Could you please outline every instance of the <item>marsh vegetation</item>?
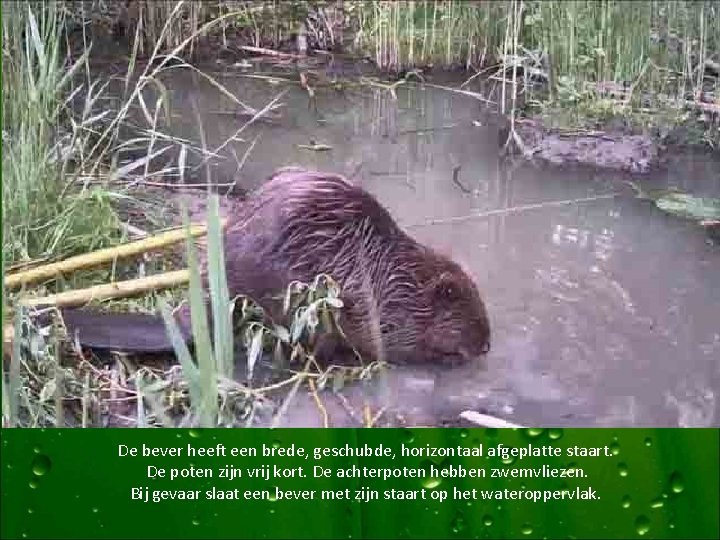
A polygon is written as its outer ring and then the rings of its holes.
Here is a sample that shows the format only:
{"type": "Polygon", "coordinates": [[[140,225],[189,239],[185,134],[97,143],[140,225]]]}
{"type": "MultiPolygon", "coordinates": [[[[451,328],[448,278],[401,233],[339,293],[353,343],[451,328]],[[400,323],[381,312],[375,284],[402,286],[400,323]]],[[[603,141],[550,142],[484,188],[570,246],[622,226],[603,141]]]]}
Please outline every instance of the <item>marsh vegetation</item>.
{"type": "MultiPolygon", "coordinates": [[[[420,0],[404,2],[295,2],[220,0],[207,2],[89,1],[3,3],[2,203],[4,276],[189,225],[180,198],[168,197],[181,184],[209,208],[205,244],[211,263],[208,291],[202,291],[193,241],[167,251],[126,258],[3,290],[4,329],[15,334],[4,350],[3,425],[251,425],[261,417],[265,423],[280,422],[300,388],[308,389],[322,423],[328,421],[321,390],[341,390],[347,382],[383,379],[384,367],[375,364],[349,368],[318,366],[313,360],[314,336],[334,326],[334,313],[341,308],[342,289],[328,275],[306,284],[288,284],[286,324],[270,324],[250,298],[230,298],[223,275],[219,193],[243,191],[236,178],[248,172],[253,155],[276,154],[261,128],[281,122],[290,102],[313,122],[291,146],[314,164],[337,158],[340,139],[315,139],[314,128],[328,124],[322,105],[334,96],[373,92],[374,115],[386,119],[404,91],[413,105],[421,102],[421,86],[467,99],[487,112],[475,124],[501,123],[499,149],[529,150],[521,127],[533,121],[554,132],[594,136],[595,131],[646,135],[658,144],[693,147],[716,153],[720,145],[720,8],[714,1],[506,1],[420,0]],[[63,331],[61,317],[38,320],[37,314],[57,313],[56,307],[23,307],[21,301],[105,283],[148,278],[176,268],[179,261],[191,270],[173,288],[152,286],[136,296],[83,299],[83,304],[108,310],[162,313],[179,362],[159,360],[150,363],[121,354],[99,359],[81,350],[63,331]],[[213,111],[191,98],[179,112],[172,77],[188,73],[212,92],[213,111]],[[194,349],[188,351],[172,322],[171,310],[189,298],[193,311],[194,349]],[[233,85],[238,76],[263,86],[247,97],[233,85]],[[212,130],[216,118],[229,118],[229,128],[219,135],[212,130]],[[212,298],[207,311],[199,300],[204,294],[212,298]],[[242,355],[241,374],[234,359],[242,355]]],[[[673,202],[677,214],[689,209],[710,228],[720,222],[714,192],[696,198],[659,191],[652,200],[673,202]]],[[[371,126],[371,135],[391,129],[390,140],[460,126],[457,117],[438,126],[371,126]]],[[[364,407],[353,413],[359,424],[376,425],[384,412],[364,407]]],[[[418,143],[415,154],[437,150],[418,143]]],[[[348,176],[367,165],[348,164],[348,176]]],[[[453,181],[462,185],[455,164],[453,181]]]]}

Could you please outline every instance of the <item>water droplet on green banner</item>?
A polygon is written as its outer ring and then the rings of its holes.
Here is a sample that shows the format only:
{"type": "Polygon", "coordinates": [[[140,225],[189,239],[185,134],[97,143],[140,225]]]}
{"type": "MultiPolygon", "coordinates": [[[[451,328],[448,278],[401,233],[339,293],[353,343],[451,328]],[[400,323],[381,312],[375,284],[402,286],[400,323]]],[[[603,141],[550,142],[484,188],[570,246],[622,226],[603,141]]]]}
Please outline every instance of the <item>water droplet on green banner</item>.
{"type": "Polygon", "coordinates": [[[684,485],[684,481],[683,477],[681,473],[676,471],[671,474],[670,479],[670,485],[673,492],[677,494],[682,493],[685,489],[684,485]]]}
{"type": "Polygon", "coordinates": [[[32,465],[32,473],[36,476],[42,476],[46,474],[50,471],[52,464],[50,458],[42,454],[38,454],[34,459],[32,465]]]}
{"type": "Polygon", "coordinates": [[[636,518],[635,523],[635,528],[638,535],[643,536],[649,532],[650,528],[650,523],[647,517],[641,515],[636,518]]]}

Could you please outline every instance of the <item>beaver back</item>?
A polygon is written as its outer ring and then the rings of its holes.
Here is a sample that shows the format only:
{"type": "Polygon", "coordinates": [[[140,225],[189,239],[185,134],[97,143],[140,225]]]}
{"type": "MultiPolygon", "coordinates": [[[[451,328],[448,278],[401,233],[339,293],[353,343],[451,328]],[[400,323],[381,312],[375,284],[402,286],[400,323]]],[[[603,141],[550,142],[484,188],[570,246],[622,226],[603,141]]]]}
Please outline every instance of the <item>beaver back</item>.
{"type": "Polygon", "coordinates": [[[331,276],[341,285],[343,302],[339,323],[352,345],[366,357],[398,362],[454,363],[480,356],[489,350],[490,332],[486,310],[475,284],[454,261],[418,243],[401,230],[390,215],[371,194],[338,175],[292,168],[278,171],[229,219],[224,238],[228,285],[232,294],[247,294],[272,312],[272,299],[294,280],[309,282],[322,272],[331,276]]]}

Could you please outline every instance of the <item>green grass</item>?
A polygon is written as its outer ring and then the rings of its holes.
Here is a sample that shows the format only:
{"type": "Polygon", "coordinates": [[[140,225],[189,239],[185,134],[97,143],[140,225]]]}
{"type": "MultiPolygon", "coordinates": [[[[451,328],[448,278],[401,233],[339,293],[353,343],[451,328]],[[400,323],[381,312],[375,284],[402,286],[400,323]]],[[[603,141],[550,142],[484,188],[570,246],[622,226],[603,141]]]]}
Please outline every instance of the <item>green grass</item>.
{"type": "Polygon", "coordinates": [[[86,57],[82,57],[66,69],[61,50],[63,20],[52,4],[37,10],[25,3],[11,3],[3,5],[3,154],[2,167],[3,189],[3,257],[6,265],[22,261],[67,255],[115,243],[122,238],[117,217],[111,205],[112,194],[100,186],[78,184],[74,169],[81,159],[85,141],[96,120],[89,116],[95,96],[87,94],[86,113],[69,122],[68,94],[73,91],[73,77],[82,70],[86,57]]]}
{"type": "MultiPolygon", "coordinates": [[[[16,263],[59,258],[118,243],[126,238],[122,214],[147,207],[123,185],[133,173],[151,174],[148,157],[159,151],[158,134],[168,99],[158,75],[202,33],[225,20],[219,17],[202,25],[189,35],[168,37],[175,27],[185,3],[179,2],[165,17],[147,67],[138,75],[136,59],[142,41],[136,38],[126,74],[124,96],[109,108],[107,85],[91,78],[89,40],[82,36],[88,47],[79,58],[67,66],[62,46],[66,22],[62,3],[3,4],[3,263],[6,267],[16,263]],[[148,124],[133,140],[147,146],[146,156],[119,168],[116,163],[128,114],[135,109],[142,112],[148,124]],[[149,84],[160,90],[154,109],[143,101],[143,91],[149,84]],[[160,56],[164,45],[173,45],[170,55],[160,56]]],[[[82,359],[79,351],[69,350],[58,332],[42,333],[35,318],[16,306],[17,294],[3,289],[4,305],[15,305],[15,336],[8,375],[3,377],[3,422],[7,425],[41,426],[54,425],[102,426],[103,418],[120,418],[120,424],[145,425],[169,422],[170,417],[207,426],[219,421],[217,399],[220,394],[234,418],[244,411],[255,409],[262,396],[232,380],[233,343],[230,335],[227,290],[224,280],[211,280],[211,294],[223,298],[223,309],[214,311],[215,320],[225,321],[215,328],[214,349],[201,321],[195,329],[198,361],[198,392],[190,369],[178,380],[176,367],[147,368],[120,356],[100,371],[95,362],[82,359]],[[157,392],[165,392],[162,404],[157,392]]],[[[84,286],[114,278],[131,277],[144,270],[134,262],[86,272],[44,284],[52,291],[84,286]]],[[[173,293],[154,293],[142,299],[105,303],[116,308],[149,310],[173,293]]],[[[198,287],[196,275],[190,288],[195,321],[207,320],[196,294],[198,287]]],[[[223,266],[221,253],[212,258],[212,276],[223,266]]],[[[213,222],[211,250],[218,251],[217,223],[213,222]]],[[[169,138],[169,144],[186,148],[186,142],[169,138]]],[[[183,163],[174,174],[182,176],[183,163]]],[[[238,14],[227,13],[224,17],[229,20],[238,14]]],[[[228,89],[217,87],[227,96],[228,89]]],[[[161,269],[150,263],[150,270],[161,269]]],[[[203,155],[204,149],[193,149],[203,155]]]]}
{"type": "MultiPolygon", "coordinates": [[[[169,225],[168,219],[158,220],[152,214],[157,210],[126,187],[135,176],[165,173],[178,175],[178,171],[150,170],[150,157],[186,143],[169,137],[157,137],[165,129],[168,94],[159,77],[171,58],[177,58],[199,34],[222,23],[224,19],[213,19],[182,39],[171,51],[165,51],[162,45],[182,14],[182,1],[172,5],[151,55],[151,62],[142,70],[137,68],[138,39],[134,43],[124,79],[125,95],[111,99],[107,82],[92,76],[89,61],[92,51],[86,35],[82,37],[88,48],[74,61],[67,60],[63,45],[66,22],[62,3],[14,3],[3,4],[3,160],[3,261],[7,268],[15,264],[61,258],[116,244],[126,239],[128,229],[123,221],[125,213],[146,214],[151,226],[169,225]],[[128,145],[128,136],[134,146],[144,146],[146,155],[119,167],[117,163],[119,152],[128,145]],[[156,93],[157,101],[153,104],[145,103],[148,87],[156,93]],[[128,122],[130,114],[145,120],[146,125],[128,122]]],[[[111,272],[89,274],[72,284],[79,287],[104,278],[120,277],[122,268],[113,268],[111,272]]],[[[138,272],[132,267],[125,272],[138,272]]],[[[178,68],[191,67],[182,63],[178,68]]],[[[236,15],[226,14],[226,20],[236,15]]]]}
{"type": "Polygon", "coordinates": [[[508,15],[507,2],[420,1],[413,2],[350,2],[346,8],[351,14],[354,22],[350,25],[358,28],[355,39],[356,46],[365,53],[370,55],[381,68],[399,70],[406,67],[421,66],[432,64],[448,67],[458,65],[465,67],[477,66],[496,56],[496,50],[502,43],[505,31],[504,20],[508,15]]]}
{"type": "MultiPolygon", "coordinates": [[[[520,13],[520,55],[527,60],[532,52],[544,51],[550,58],[550,70],[555,79],[564,76],[578,81],[635,81],[642,76],[647,78],[644,84],[660,84],[677,76],[676,83],[687,88],[697,87],[700,74],[691,68],[720,54],[720,31],[717,24],[719,5],[711,0],[689,2],[678,0],[641,0],[629,3],[621,0],[596,1],[592,0],[532,0],[521,2],[512,0],[470,1],[461,0],[351,1],[343,3],[344,27],[354,50],[372,56],[380,67],[396,69],[432,63],[447,66],[455,64],[478,68],[496,61],[511,61],[502,54],[507,28],[520,13]]],[[[138,52],[148,55],[157,47],[166,52],[175,48],[189,36],[205,36],[200,30],[208,21],[223,18],[210,34],[220,37],[222,45],[236,45],[238,37],[243,44],[273,48],[287,42],[303,21],[307,22],[310,34],[319,29],[329,33],[335,29],[330,22],[338,13],[338,4],[331,1],[291,1],[287,2],[255,1],[235,2],[216,0],[211,2],[136,2],[125,17],[128,37],[138,36],[138,52]]],[[[95,28],[108,28],[118,20],[118,8],[108,5],[92,15],[105,24],[95,24],[95,28]]],[[[92,18],[77,4],[60,2],[75,21],[92,18]]],[[[193,39],[190,48],[200,43],[193,39]]]]}
{"type": "Polygon", "coordinates": [[[552,117],[568,126],[623,120],[635,126],[657,131],[659,135],[678,127],[684,128],[695,143],[706,143],[716,147],[720,140],[716,119],[714,123],[704,112],[692,104],[703,93],[716,93],[715,104],[720,90],[720,78],[709,76],[705,70],[706,63],[716,63],[720,57],[720,8],[716,2],[686,2],[672,1],[650,2],[573,2],[530,2],[525,20],[524,42],[548,54],[549,95],[536,97],[548,118],[552,117]]]}

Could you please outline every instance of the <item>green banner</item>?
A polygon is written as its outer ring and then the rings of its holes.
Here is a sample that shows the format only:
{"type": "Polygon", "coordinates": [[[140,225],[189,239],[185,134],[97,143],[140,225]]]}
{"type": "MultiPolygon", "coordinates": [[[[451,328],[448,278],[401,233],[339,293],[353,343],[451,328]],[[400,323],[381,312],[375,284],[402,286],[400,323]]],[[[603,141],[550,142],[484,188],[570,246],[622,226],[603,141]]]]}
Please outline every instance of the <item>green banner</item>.
{"type": "Polygon", "coordinates": [[[719,430],[673,429],[467,429],[115,430],[2,429],[2,538],[719,538],[719,430]]]}

